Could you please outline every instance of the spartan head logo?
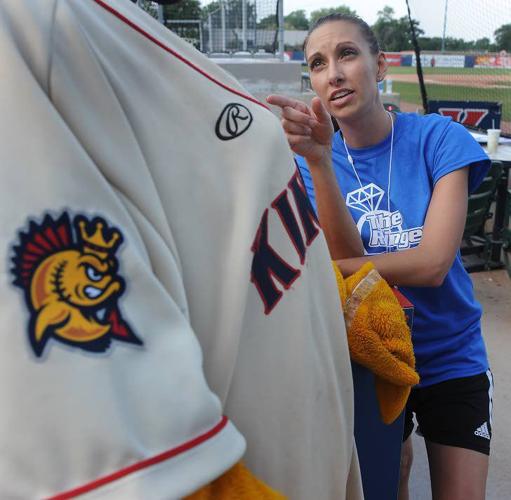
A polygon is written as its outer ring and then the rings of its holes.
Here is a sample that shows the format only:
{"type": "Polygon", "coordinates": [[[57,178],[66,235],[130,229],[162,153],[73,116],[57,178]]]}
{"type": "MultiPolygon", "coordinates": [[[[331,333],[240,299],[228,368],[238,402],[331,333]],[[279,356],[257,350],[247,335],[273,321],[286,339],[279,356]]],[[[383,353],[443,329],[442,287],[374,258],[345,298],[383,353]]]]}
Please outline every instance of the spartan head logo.
{"type": "Polygon", "coordinates": [[[12,272],[15,278],[13,283],[24,290],[26,304],[30,314],[28,329],[29,341],[36,356],[41,356],[49,339],[53,338],[60,342],[92,352],[104,352],[109,348],[112,339],[142,345],[141,341],[133,332],[119,311],[118,302],[125,289],[125,282],[118,272],[118,261],[115,254],[123,240],[122,234],[116,228],[110,228],[103,218],[97,217],[90,221],[80,215],[75,217],[72,225],[69,216],[65,211],[57,220],[46,214],[42,223],[30,222],[28,230],[19,232],[19,244],[15,246],[12,272]]]}

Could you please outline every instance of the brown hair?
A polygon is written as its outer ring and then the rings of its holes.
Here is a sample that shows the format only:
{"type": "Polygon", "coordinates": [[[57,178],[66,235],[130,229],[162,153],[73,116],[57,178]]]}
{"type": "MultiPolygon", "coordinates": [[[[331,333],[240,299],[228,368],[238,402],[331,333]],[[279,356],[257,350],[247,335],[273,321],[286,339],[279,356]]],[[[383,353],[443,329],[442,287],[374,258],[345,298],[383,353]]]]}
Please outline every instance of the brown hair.
{"type": "Polygon", "coordinates": [[[311,33],[316,30],[320,26],[329,22],[342,21],[349,22],[357,26],[360,30],[369,47],[372,54],[378,54],[381,50],[377,39],[373,31],[367,23],[361,18],[355,15],[338,13],[333,13],[320,18],[311,26],[304,41],[303,48],[304,52],[306,52],[306,47],[311,33]]]}

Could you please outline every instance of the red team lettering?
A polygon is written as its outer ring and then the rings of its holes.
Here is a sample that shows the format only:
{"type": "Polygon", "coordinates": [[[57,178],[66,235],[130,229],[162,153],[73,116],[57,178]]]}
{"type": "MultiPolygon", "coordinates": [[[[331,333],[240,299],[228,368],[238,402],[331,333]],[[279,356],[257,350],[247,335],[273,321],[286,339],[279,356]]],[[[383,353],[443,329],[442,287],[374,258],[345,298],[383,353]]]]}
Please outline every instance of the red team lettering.
{"type": "MultiPolygon", "coordinates": [[[[251,249],[254,254],[251,269],[251,280],[256,287],[264,305],[264,313],[269,315],[282,297],[283,293],[276,283],[279,282],[284,290],[287,290],[300,275],[301,271],[285,261],[269,243],[268,224],[269,209],[265,209],[251,249]]],[[[319,233],[320,228],[318,220],[309,200],[298,171],[297,170],[288,184],[288,188],[278,195],[272,203],[271,206],[277,213],[291,242],[296,250],[301,264],[305,263],[306,250],[312,243],[319,233]],[[289,190],[292,194],[296,208],[293,208],[288,196],[289,190]],[[305,242],[302,233],[302,229],[305,236],[305,242]]]]}

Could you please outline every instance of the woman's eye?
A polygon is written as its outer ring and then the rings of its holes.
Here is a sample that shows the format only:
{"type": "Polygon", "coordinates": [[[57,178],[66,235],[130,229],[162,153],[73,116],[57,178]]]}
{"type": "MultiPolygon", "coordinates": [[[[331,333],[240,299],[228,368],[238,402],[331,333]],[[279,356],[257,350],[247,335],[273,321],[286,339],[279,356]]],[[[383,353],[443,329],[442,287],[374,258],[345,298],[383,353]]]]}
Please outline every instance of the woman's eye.
{"type": "Polygon", "coordinates": [[[317,59],[313,61],[312,61],[309,67],[310,67],[311,70],[315,69],[317,67],[321,64],[321,60],[317,59]]]}
{"type": "Polygon", "coordinates": [[[103,274],[97,271],[94,267],[90,266],[86,266],[86,273],[88,278],[93,281],[99,281],[103,278],[103,274]]]}
{"type": "Polygon", "coordinates": [[[345,49],[341,52],[341,56],[344,57],[348,56],[353,55],[356,53],[353,49],[345,49]]]}

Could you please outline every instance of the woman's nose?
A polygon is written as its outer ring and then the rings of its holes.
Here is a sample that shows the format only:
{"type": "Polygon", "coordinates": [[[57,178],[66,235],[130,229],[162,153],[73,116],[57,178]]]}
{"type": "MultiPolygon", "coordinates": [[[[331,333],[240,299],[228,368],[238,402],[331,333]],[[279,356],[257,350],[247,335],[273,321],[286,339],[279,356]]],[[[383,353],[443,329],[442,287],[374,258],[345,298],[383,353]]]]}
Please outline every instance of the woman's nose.
{"type": "Polygon", "coordinates": [[[329,65],[328,74],[329,84],[335,86],[339,85],[344,79],[344,75],[340,64],[336,63],[333,63],[329,65]]]}

